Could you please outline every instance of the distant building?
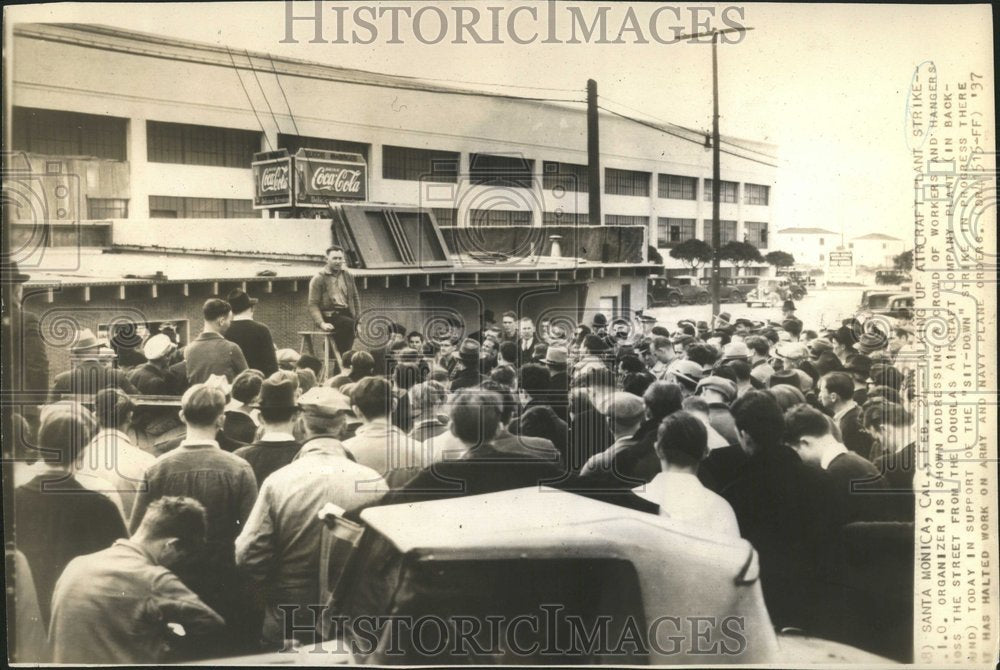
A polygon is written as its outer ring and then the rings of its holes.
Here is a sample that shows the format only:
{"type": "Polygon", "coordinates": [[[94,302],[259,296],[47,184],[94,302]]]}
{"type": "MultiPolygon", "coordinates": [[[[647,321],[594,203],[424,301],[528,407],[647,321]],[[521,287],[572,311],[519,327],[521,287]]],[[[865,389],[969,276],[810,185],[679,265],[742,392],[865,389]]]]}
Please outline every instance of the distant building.
{"type": "Polygon", "coordinates": [[[893,236],[880,233],[870,233],[865,235],[852,238],[848,245],[854,254],[855,266],[882,267],[893,267],[893,258],[909,248],[904,240],[893,236]]]}
{"type": "Polygon", "coordinates": [[[836,250],[840,243],[841,237],[840,233],[821,228],[811,227],[792,227],[776,231],[774,247],[768,250],[778,250],[787,252],[793,255],[797,265],[825,268],[827,264],[829,252],[836,250]]]}

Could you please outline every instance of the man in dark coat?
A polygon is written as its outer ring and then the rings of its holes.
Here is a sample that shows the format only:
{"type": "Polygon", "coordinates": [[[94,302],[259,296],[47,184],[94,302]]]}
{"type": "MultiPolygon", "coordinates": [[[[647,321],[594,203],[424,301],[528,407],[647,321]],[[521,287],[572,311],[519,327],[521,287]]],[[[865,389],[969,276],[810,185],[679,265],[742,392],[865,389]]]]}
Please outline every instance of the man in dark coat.
{"type": "Polygon", "coordinates": [[[489,378],[480,373],[479,365],[480,353],[480,345],[474,340],[467,338],[462,343],[458,351],[458,362],[451,375],[451,383],[450,388],[452,392],[466,388],[477,386],[489,378]]]}
{"type": "Polygon", "coordinates": [[[794,451],[781,442],[784,429],[783,413],[775,400],[767,392],[753,390],[747,392],[733,403],[731,409],[741,447],[748,455],[741,474],[720,493],[729,502],[737,516],[742,536],[753,544],[760,557],[761,583],[772,622],[778,627],[790,626],[810,630],[822,629],[825,624],[823,577],[823,566],[831,553],[827,542],[836,535],[832,487],[826,472],[805,465],[794,451]]]}
{"type": "Polygon", "coordinates": [[[852,452],[866,459],[871,459],[872,437],[860,427],[861,409],[853,399],[854,385],[850,375],[842,372],[830,372],[819,380],[818,399],[824,410],[832,416],[840,431],[844,445],[852,452]]]}
{"type": "Polygon", "coordinates": [[[232,306],[233,320],[224,335],[226,339],[237,344],[243,353],[249,368],[258,370],[268,377],[278,370],[275,347],[271,333],[267,326],[253,320],[253,307],[258,301],[254,298],[250,298],[243,290],[236,288],[227,295],[227,302],[232,306]]]}
{"type": "Polygon", "coordinates": [[[137,390],[122,371],[111,367],[105,361],[114,357],[113,352],[102,345],[89,328],[79,332],[71,350],[73,361],[72,369],[59,374],[55,377],[51,394],[52,401],[72,395],[89,397],[106,388],[118,388],[130,395],[136,394],[137,390]]]}
{"type": "Polygon", "coordinates": [[[8,387],[15,392],[40,392],[47,391],[49,387],[49,367],[47,353],[41,332],[38,316],[23,306],[23,285],[30,279],[29,275],[21,273],[16,262],[5,260],[2,265],[2,280],[4,284],[11,284],[13,300],[16,306],[11,312],[10,330],[4,332],[4,338],[13,349],[12,378],[8,387]]]}

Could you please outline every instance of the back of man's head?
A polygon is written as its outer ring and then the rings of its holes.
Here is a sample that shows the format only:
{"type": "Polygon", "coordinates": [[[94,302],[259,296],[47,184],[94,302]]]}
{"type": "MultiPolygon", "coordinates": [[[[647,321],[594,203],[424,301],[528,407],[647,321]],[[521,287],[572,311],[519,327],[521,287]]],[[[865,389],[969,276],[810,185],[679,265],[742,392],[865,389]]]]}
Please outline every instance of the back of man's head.
{"type": "Polygon", "coordinates": [[[683,399],[681,405],[682,409],[692,414],[700,414],[708,417],[710,413],[709,403],[702,396],[690,396],[683,399]]]}
{"type": "Polygon", "coordinates": [[[351,394],[351,402],[363,415],[369,421],[387,416],[391,410],[392,396],[392,391],[388,382],[380,377],[365,377],[355,384],[351,394]]]}
{"type": "Polygon", "coordinates": [[[500,343],[499,352],[504,361],[508,363],[514,363],[517,357],[517,346],[515,342],[508,340],[500,343]]]}
{"type": "Polygon", "coordinates": [[[476,446],[487,443],[494,438],[499,428],[503,401],[499,394],[479,389],[462,389],[453,397],[451,412],[451,431],[456,437],[469,446],[476,446]]]}
{"type": "MultiPolygon", "coordinates": [[[[723,367],[732,371],[736,381],[742,383],[750,381],[751,373],[750,375],[751,369],[750,365],[747,361],[739,359],[734,359],[727,362],[723,367]]],[[[719,376],[726,376],[724,373],[719,376]]]]}
{"type": "Polygon", "coordinates": [[[492,379],[484,381],[479,385],[482,390],[491,392],[496,394],[501,397],[502,402],[500,408],[500,421],[502,425],[506,426],[511,420],[515,411],[517,410],[517,402],[511,389],[511,387],[495,380],[492,379]]]}
{"type": "Polygon", "coordinates": [[[518,373],[519,383],[519,387],[527,393],[532,395],[545,392],[549,388],[550,382],[550,375],[548,369],[543,365],[535,363],[529,363],[521,366],[518,373]]]}
{"type": "Polygon", "coordinates": [[[447,399],[447,391],[442,383],[433,380],[429,380],[415,385],[409,390],[408,396],[411,406],[415,409],[423,411],[433,411],[433,408],[442,406],[447,399]]]}
{"type": "Polygon", "coordinates": [[[183,548],[189,551],[196,550],[205,543],[207,523],[206,511],[199,501],[190,497],[166,496],[153,501],[146,510],[137,533],[146,540],[159,540],[171,538],[177,538],[183,548]]]}
{"type": "Polygon", "coordinates": [[[664,381],[657,381],[650,385],[643,395],[647,415],[652,419],[661,420],[667,416],[681,409],[683,394],[681,388],[676,384],[664,381]]]}
{"type": "Polygon", "coordinates": [[[704,458],[708,451],[707,444],[707,430],[702,422],[688,412],[680,410],[666,417],[662,422],[659,428],[656,449],[658,456],[669,464],[689,468],[695,467],[704,458]]]}
{"type": "Polygon", "coordinates": [[[252,369],[248,369],[240,373],[233,381],[231,391],[231,395],[234,400],[244,404],[249,404],[255,401],[259,395],[264,377],[260,371],[252,369]]]}
{"type": "Polygon", "coordinates": [[[60,465],[67,468],[72,464],[96,433],[99,425],[92,412],[80,404],[73,402],[62,402],[41,408],[41,422],[38,433],[38,445],[42,451],[44,460],[49,463],[60,465]]]}
{"type": "Polygon", "coordinates": [[[806,404],[802,404],[791,407],[785,414],[784,419],[785,424],[783,438],[785,444],[796,445],[802,437],[813,437],[818,438],[831,434],[832,430],[831,422],[827,416],[818,410],[806,404]]]}
{"type": "Polygon", "coordinates": [[[134,404],[126,393],[117,388],[109,388],[100,390],[96,395],[94,403],[96,417],[102,428],[109,430],[118,430],[124,427],[130,419],[134,408],[134,404]]]}
{"type": "Polygon", "coordinates": [[[687,349],[687,358],[692,361],[704,367],[712,366],[718,358],[718,351],[710,345],[706,344],[694,344],[687,349]]]}
{"type": "Polygon", "coordinates": [[[212,298],[207,300],[203,305],[203,317],[206,322],[214,321],[231,313],[232,309],[230,304],[224,300],[212,298]]]}
{"type": "Polygon", "coordinates": [[[757,450],[765,450],[773,448],[779,444],[784,430],[784,419],[783,414],[775,399],[771,395],[761,391],[750,390],[741,396],[731,405],[730,410],[738,430],[745,432],[752,440],[757,450]]]}
{"type": "Polygon", "coordinates": [[[225,396],[218,388],[208,386],[204,384],[195,384],[188,389],[181,398],[181,409],[184,421],[189,425],[199,427],[208,427],[213,426],[224,411],[226,401],[225,396]]]}
{"type": "Polygon", "coordinates": [[[355,380],[359,380],[374,373],[375,363],[373,356],[367,351],[356,351],[352,357],[351,362],[351,378],[355,380]]]}
{"type": "Polygon", "coordinates": [[[668,337],[658,335],[652,338],[650,346],[652,350],[662,350],[673,351],[673,344],[668,337]]]}

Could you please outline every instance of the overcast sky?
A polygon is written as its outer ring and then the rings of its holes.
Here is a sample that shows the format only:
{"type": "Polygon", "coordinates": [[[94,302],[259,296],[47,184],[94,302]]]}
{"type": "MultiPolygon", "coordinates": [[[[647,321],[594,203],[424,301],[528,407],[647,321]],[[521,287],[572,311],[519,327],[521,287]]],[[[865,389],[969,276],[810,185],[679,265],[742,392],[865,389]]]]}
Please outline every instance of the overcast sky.
{"type": "MultiPolygon", "coordinates": [[[[822,226],[838,231],[843,224],[848,237],[875,230],[911,239],[913,175],[904,122],[909,85],[917,65],[933,60],[941,82],[955,82],[976,71],[992,83],[992,22],[989,6],[823,5],[729,5],[729,21],[755,28],[739,44],[720,47],[721,125],[724,134],[776,143],[779,161],[773,222],[778,229],[795,225],[822,226]]],[[[295,24],[296,44],[280,43],[285,35],[285,3],[51,5],[14,8],[13,20],[97,23],[380,72],[504,85],[503,92],[574,97],[576,92],[511,89],[511,85],[583,90],[588,77],[597,80],[601,95],[659,119],[708,130],[711,123],[711,47],[706,44],[658,44],[648,32],[649,17],[660,5],[636,4],[633,11],[650,44],[635,44],[635,33],[625,33],[626,44],[514,44],[506,30],[500,31],[504,44],[453,44],[455,4],[471,7],[504,6],[503,22],[512,8],[528,2],[437,3],[448,11],[452,26],[446,42],[427,45],[415,40],[405,19],[400,23],[402,44],[388,44],[389,18],[377,21],[378,37],[372,45],[311,43],[312,27],[295,24]]],[[[602,4],[609,6],[607,17],[612,40],[626,17],[628,7],[619,3],[576,3],[589,19],[602,4]]],[[[347,5],[349,40],[353,7],[366,3],[326,3],[324,28],[327,40],[336,39],[334,4],[347,5]]],[[[661,12],[659,26],[692,25],[691,5],[679,5],[681,20],[661,12]]],[[[547,6],[539,3],[534,27],[545,31],[547,6]]],[[[559,13],[559,32],[568,34],[568,15],[559,13]]],[[[722,4],[716,6],[713,25],[722,28],[722,4]]],[[[992,145],[992,107],[984,107],[992,145]]],[[[426,16],[427,32],[434,36],[436,19],[426,16]]],[[[311,13],[311,1],[295,8],[297,14],[311,13]]],[[[530,36],[527,13],[518,24],[530,36]]],[[[478,25],[482,34],[489,24],[484,16],[478,25]]],[[[392,3],[415,8],[426,3],[392,3]]]]}

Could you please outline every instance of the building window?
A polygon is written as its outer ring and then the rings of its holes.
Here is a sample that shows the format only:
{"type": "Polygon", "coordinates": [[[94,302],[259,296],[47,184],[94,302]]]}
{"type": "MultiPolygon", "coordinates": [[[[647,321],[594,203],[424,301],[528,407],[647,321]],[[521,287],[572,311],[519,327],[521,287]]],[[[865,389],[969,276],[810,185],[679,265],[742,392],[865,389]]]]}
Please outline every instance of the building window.
{"type": "Polygon", "coordinates": [[[768,224],[765,222],[745,222],[746,237],[746,241],[761,249],[766,249],[768,245],[768,224]]]}
{"type": "Polygon", "coordinates": [[[301,148],[338,152],[354,153],[362,155],[367,164],[369,160],[370,144],[334,139],[284,134],[278,133],[278,148],[285,148],[290,154],[294,154],[301,148]]]}
{"type": "Polygon", "coordinates": [[[459,165],[460,155],[456,152],[422,149],[384,145],[382,149],[382,176],[386,179],[456,183],[459,165]]]}
{"type": "Polygon", "coordinates": [[[533,181],[534,160],[517,157],[472,153],[470,157],[469,171],[471,184],[486,185],[510,186],[522,188],[531,188],[533,181]]]}
{"type": "Polygon", "coordinates": [[[547,161],[543,161],[543,189],[563,188],[566,192],[587,192],[589,188],[589,177],[588,166],[584,165],[547,161]]]}
{"type": "MultiPolygon", "coordinates": [[[[737,239],[737,222],[729,220],[720,220],[720,246],[737,239]]],[[[706,242],[711,245],[712,241],[712,220],[703,220],[703,235],[702,239],[706,242]]]]}
{"type": "Polygon", "coordinates": [[[31,153],[60,156],[86,156],[121,161],[126,160],[127,119],[117,117],[21,107],[15,107],[13,111],[13,135],[12,140],[13,148],[31,153]]]}
{"type": "Polygon", "coordinates": [[[92,220],[113,219],[124,219],[128,217],[128,199],[122,199],[88,198],[87,197],[88,213],[88,219],[92,220]]]}
{"type": "Polygon", "coordinates": [[[820,246],[824,246],[825,244],[825,238],[821,237],[819,239],[819,244],[820,246]]]}
{"type": "MultiPolygon", "coordinates": [[[[720,194],[720,202],[729,203],[737,203],[738,182],[725,181],[721,181],[722,187],[720,194]]],[[[713,180],[707,178],[704,183],[704,200],[709,201],[713,200],[713,180]]]]}
{"type": "Polygon", "coordinates": [[[617,215],[609,214],[605,216],[605,225],[639,225],[648,227],[649,223],[649,216],[621,215],[617,215]]]}
{"type": "Polygon", "coordinates": [[[820,261],[823,261],[825,258],[824,254],[820,253],[818,257],[819,262],[820,261]]]}
{"type": "Polygon", "coordinates": [[[453,227],[457,225],[456,221],[457,217],[457,210],[453,208],[430,208],[438,225],[438,226],[453,227]]]}
{"type": "Polygon", "coordinates": [[[147,156],[149,161],[153,162],[238,168],[250,168],[254,153],[260,151],[261,132],[210,126],[147,121],[147,156]]]}
{"type": "Polygon", "coordinates": [[[149,200],[150,214],[151,218],[259,218],[260,214],[253,209],[253,202],[249,199],[234,199],[158,196],[150,195],[149,200]]]}
{"type": "Polygon", "coordinates": [[[651,173],[647,172],[607,168],[605,172],[605,194],[648,197],[649,195],[651,173]]]}
{"type": "Polygon", "coordinates": [[[762,185],[747,183],[744,186],[744,200],[745,204],[758,205],[763,205],[765,206],[769,204],[769,191],[770,187],[766,185],[762,185]]]}
{"type": "Polygon", "coordinates": [[[658,197],[663,198],[691,200],[696,200],[696,193],[697,179],[692,177],[664,174],[658,175],[658,197]]]}
{"type": "Polygon", "coordinates": [[[695,219],[673,218],[669,218],[660,217],[657,221],[657,244],[661,247],[678,244],[696,236],[695,226],[695,219]]]}
{"type": "Polygon", "coordinates": [[[483,226],[530,226],[532,223],[532,212],[528,211],[516,210],[472,209],[470,212],[470,226],[474,227],[483,226]]]}
{"type": "Polygon", "coordinates": [[[551,212],[547,211],[542,213],[542,224],[545,226],[567,226],[588,225],[589,221],[589,216],[585,213],[551,212]]]}
{"type": "Polygon", "coordinates": [[[849,248],[852,249],[854,248],[854,243],[852,242],[851,241],[848,245],[849,248]]]}

